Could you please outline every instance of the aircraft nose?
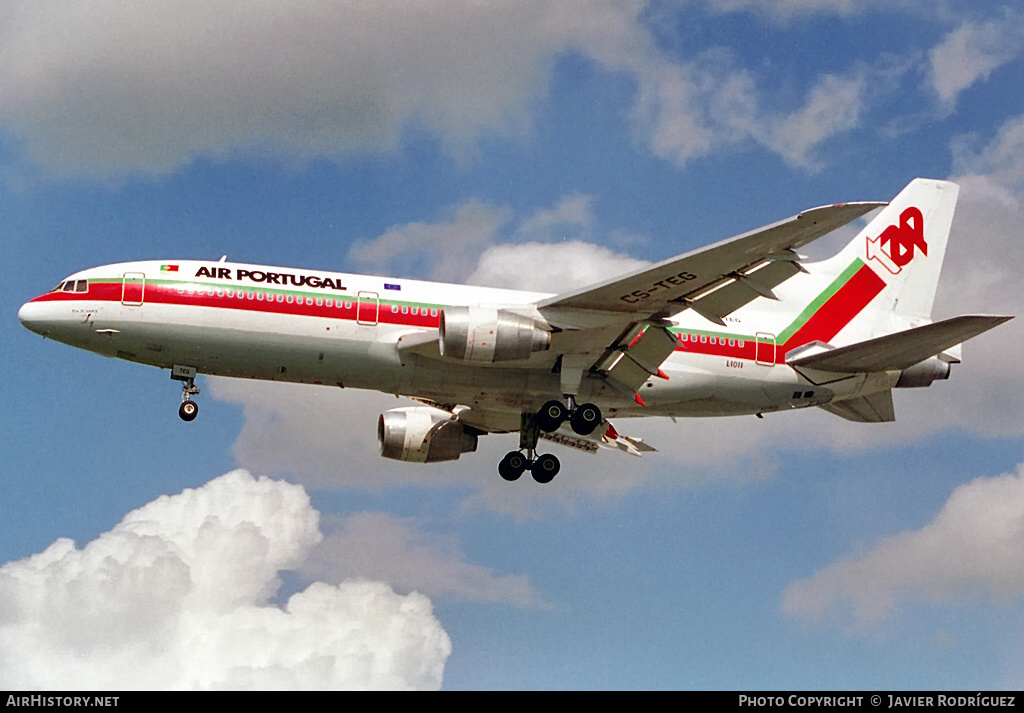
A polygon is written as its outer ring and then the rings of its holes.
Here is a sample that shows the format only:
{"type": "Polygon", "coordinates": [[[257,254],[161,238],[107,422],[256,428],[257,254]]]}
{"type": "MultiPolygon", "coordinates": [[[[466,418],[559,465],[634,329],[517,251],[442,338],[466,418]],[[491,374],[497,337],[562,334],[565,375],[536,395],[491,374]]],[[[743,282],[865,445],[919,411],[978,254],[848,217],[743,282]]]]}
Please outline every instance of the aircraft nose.
{"type": "Polygon", "coordinates": [[[45,336],[48,331],[50,319],[47,319],[48,305],[39,302],[31,301],[26,303],[19,309],[18,316],[19,321],[29,330],[45,336]]]}

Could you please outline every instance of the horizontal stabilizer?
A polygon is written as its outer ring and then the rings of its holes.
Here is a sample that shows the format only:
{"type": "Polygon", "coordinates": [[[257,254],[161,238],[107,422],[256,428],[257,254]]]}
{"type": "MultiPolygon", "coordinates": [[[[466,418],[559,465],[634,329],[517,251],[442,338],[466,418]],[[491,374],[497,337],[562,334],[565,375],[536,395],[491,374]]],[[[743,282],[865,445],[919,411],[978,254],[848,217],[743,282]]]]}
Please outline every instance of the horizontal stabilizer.
{"type": "Polygon", "coordinates": [[[793,359],[787,359],[788,365],[825,371],[847,373],[901,370],[923,361],[1013,318],[1009,316],[990,316],[972,315],[956,317],[850,345],[804,355],[795,355],[793,359]]]}
{"type": "Polygon", "coordinates": [[[895,420],[895,415],[891,389],[867,395],[822,405],[821,408],[845,419],[856,422],[869,423],[891,422],[895,420]]]}

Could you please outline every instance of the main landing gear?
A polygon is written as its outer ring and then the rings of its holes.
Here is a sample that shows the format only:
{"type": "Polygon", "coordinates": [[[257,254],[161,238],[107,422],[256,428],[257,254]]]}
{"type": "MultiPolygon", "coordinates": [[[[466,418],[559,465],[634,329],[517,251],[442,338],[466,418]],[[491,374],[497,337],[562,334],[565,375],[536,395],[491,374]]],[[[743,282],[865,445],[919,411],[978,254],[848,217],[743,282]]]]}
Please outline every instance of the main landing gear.
{"type": "Polygon", "coordinates": [[[195,382],[196,370],[191,367],[184,367],[176,365],[172,368],[171,379],[182,381],[182,402],[177,413],[181,419],[187,422],[194,420],[198,414],[198,404],[191,399],[200,393],[200,389],[195,386],[195,382]]]}
{"type": "Polygon", "coordinates": [[[589,435],[601,424],[603,417],[601,411],[597,406],[591,403],[585,403],[577,407],[573,399],[570,395],[566,400],[567,405],[555,400],[549,401],[541,408],[536,417],[538,427],[545,432],[552,432],[556,430],[568,419],[573,432],[584,436],[589,435]]]}
{"type": "Polygon", "coordinates": [[[571,396],[567,400],[567,405],[555,400],[547,402],[536,414],[526,413],[522,414],[520,433],[520,450],[508,452],[498,465],[498,471],[502,478],[508,481],[516,481],[528,468],[537,483],[550,483],[560,470],[560,463],[556,456],[550,454],[536,455],[536,449],[540,431],[551,432],[556,430],[568,419],[574,432],[581,435],[589,435],[599,426],[603,419],[600,409],[593,404],[587,403],[576,407],[571,396]]]}

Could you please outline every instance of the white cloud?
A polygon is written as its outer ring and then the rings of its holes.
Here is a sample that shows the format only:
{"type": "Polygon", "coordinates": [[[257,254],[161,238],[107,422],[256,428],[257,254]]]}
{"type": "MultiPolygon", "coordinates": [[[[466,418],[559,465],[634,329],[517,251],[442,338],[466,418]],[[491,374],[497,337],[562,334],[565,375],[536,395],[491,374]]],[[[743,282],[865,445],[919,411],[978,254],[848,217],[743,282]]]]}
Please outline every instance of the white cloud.
{"type": "Polygon", "coordinates": [[[941,101],[950,106],[954,105],[961,93],[975,83],[986,79],[999,67],[1013,60],[1024,48],[1024,16],[1005,10],[1003,18],[982,22],[965,21],[957,29],[951,32],[929,53],[931,82],[941,101]]]}
{"type": "Polygon", "coordinates": [[[563,197],[551,209],[539,209],[522,221],[518,226],[514,238],[519,242],[530,240],[549,241],[555,239],[566,239],[570,234],[574,237],[586,237],[592,229],[594,218],[591,208],[591,197],[580,193],[574,193],[563,197]]]}
{"type": "Polygon", "coordinates": [[[861,556],[844,559],[830,565],[807,579],[792,583],[784,592],[782,608],[790,614],[817,621],[840,605],[849,604],[854,620],[860,625],[873,625],[888,616],[903,602],[945,603],[991,599],[1004,602],[1024,597],[1024,463],[1014,473],[974,480],[957,488],[933,520],[922,528],[885,538],[861,556]]]}
{"type": "Polygon", "coordinates": [[[462,281],[480,254],[499,237],[501,228],[510,220],[510,210],[474,201],[470,201],[450,211],[451,218],[434,223],[415,222],[391,228],[376,239],[357,242],[349,249],[348,260],[363,271],[396,275],[424,277],[449,282],[462,281]]]}
{"type": "Polygon", "coordinates": [[[578,240],[549,244],[534,242],[496,245],[489,248],[481,255],[476,269],[466,280],[473,284],[556,293],[598,282],[644,267],[649,263],[613,251],[607,248],[578,240]]]}
{"type": "Polygon", "coordinates": [[[972,431],[986,435],[1018,435],[1024,433],[1024,416],[1019,403],[1020,385],[1024,383],[1024,364],[1017,356],[1024,348],[1024,285],[1019,278],[1018,266],[1024,264],[1024,242],[1020,226],[1024,224],[1024,116],[1018,116],[1006,122],[988,144],[975,151],[969,150],[963,142],[957,148],[954,180],[962,186],[936,302],[935,316],[942,317],[966,313],[1016,314],[1016,319],[966,344],[962,378],[950,383],[950,400],[957,405],[948,415],[950,422],[955,418],[972,431]]]}
{"type": "Polygon", "coordinates": [[[865,76],[840,77],[826,74],[809,92],[805,105],[793,114],[777,119],[766,140],[786,161],[795,166],[813,168],[818,164],[810,155],[813,150],[829,138],[857,127],[864,108],[867,83],[865,76]]]}
{"type": "Polygon", "coordinates": [[[314,578],[322,578],[325,572],[335,576],[359,576],[383,580],[400,590],[421,592],[429,596],[443,596],[478,602],[506,603],[524,607],[545,606],[524,575],[496,576],[492,569],[467,562],[456,539],[450,536],[426,534],[413,519],[396,517],[386,513],[364,512],[338,519],[327,526],[333,531],[318,545],[302,568],[303,573],[314,578]]]}
{"type": "MultiPolygon", "coordinates": [[[[0,125],[18,138],[30,156],[52,174],[115,176],[133,173],[156,175],[171,172],[200,156],[223,159],[242,154],[270,155],[288,162],[395,151],[410,130],[426,131],[457,158],[473,157],[481,137],[528,135],[536,107],[547,95],[558,55],[575,53],[636,82],[638,93],[631,112],[638,138],[657,155],[678,163],[754,139],[800,167],[816,144],[855,125],[860,97],[827,78],[811,88],[804,107],[790,117],[760,107],[756,78],[721,49],[675,58],[657,48],[643,0],[498,0],[486,3],[458,0],[422,3],[299,1],[284,6],[271,0],[255,0],[242,8],[229,3],[195,2],[174,5],[98,0],[85,6],[71,0],[43,0],[33,3],[0,5],[0,125]],[[764,139],[764,127],[782,123],[778,140],[764,139]],[[837,90],[856,103],[842,108],[837,90]]],[[[779,13],[806,7],[842,9],[846,2],[776,2],[779,13]]]]}
{"type": "Polygon", "coordinates": [[[841,0],[713,0],[706,3],[712,10],[721,12],[752,11],[765,14],[780,19],[789,19],[818,14],[834,14],[842,16],[861,14],[870,10],[874,6],[880,6],[890,10],[897,8],[902,5],[911,5],[915,0],[841,0]]]}
{"type": "Polygon", "coordinates": [[[73,0],[45,0],[28,4],[5,3],[0,8],[0,123],[20,138],[33,158],[54,173],[115,175],[131,171],[160,175],[201,156],[226,157],[238,151],[266,152],[291,159],[394,150],[409,127],[426,129],[457,155],[470,153],[481,136],[519,134],[528,126],[532,102],[546,94],[554,56],[624,32],[639,38],[635,18],[642,2],[508,0],[485,3],[457,0],[426,3],[300,0],[283,5],[272,0],[255,0],[244,5],[194,0],[174,5],[100,0],[84,5],[73,0]]]}
{"type": "MultiPolygon", "coordinates": [[[[520,220],[514,218],[511,209],[487,204],[474,200],[446,209],[442,218],[435,222],[418,221],[392,227],[377,238],[357,242],[350,248],[347,260],[362,272],[418,277],[448,282],[465,282],[487,286],[556,292],[584,285],[634,269],[646,263],[578,239],[566,240],[567,236],[592,236],[595,221],[589,196],[573,193],[562,197],[551,208],[540,208],[520,220]],[[503,243],[510,238],[516,243],[503,243]]],[[[612,233],[611,240],[638,242],[638,238],[612,233]]]]}
{"type": "Polygon", "coordinates": [[[118,525],[81,548],[62,538],[41,553],[0,567],[0,685],[8,689],[439,688],[451,641],[433,614],[430,600],[421,594],[398,595],[385,583],[352,579],[336,585],[318,582],[288,598],[281,608],[269,602],[279,589],[278,571],[297,568],[320,540],[319,516],[302,487],[234,471],[197,488],[160,498],[126,515],[118,525]]]}

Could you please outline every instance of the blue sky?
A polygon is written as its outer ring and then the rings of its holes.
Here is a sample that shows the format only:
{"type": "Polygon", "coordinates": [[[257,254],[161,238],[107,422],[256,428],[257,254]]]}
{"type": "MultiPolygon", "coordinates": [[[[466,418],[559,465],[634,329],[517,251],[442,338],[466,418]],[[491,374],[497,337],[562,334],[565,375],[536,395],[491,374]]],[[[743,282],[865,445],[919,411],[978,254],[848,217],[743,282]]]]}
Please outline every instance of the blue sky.
{"type": "Polygon", "coordinates": [[[1024,91],[1024,14],[999,2],[806,0],[351,3],[199,3],[187,13],[157,3],[0,2],[0,252],[3,268],[0,356],[8,371],[0,511],[0,687],[313,687],[830,689],[1018,689],[1024,681],[1024,369],[1019,318],[969,343],[950,381],[896,394],[897,423],[859,426],[818,411],[736,419],[616,424],[660,449],[644,457],[561,453],[564,471],[550,486],[500,481],[494,465],[515,439],[493,435],[457,463],[418,467],[376,455],[376,414],[397,404],[381,394],[214,379],[201,380],[201,418],[187,425],[175,415],[180,390],[163,372],[46,342],[17,324],[18,306],[82,267],[135,259],[219,259],[559,291],[690,250],[828,202],[889,199],[916,175],[955,180],[962,188],[934,316],[1024,312],[1024,91]]]}

